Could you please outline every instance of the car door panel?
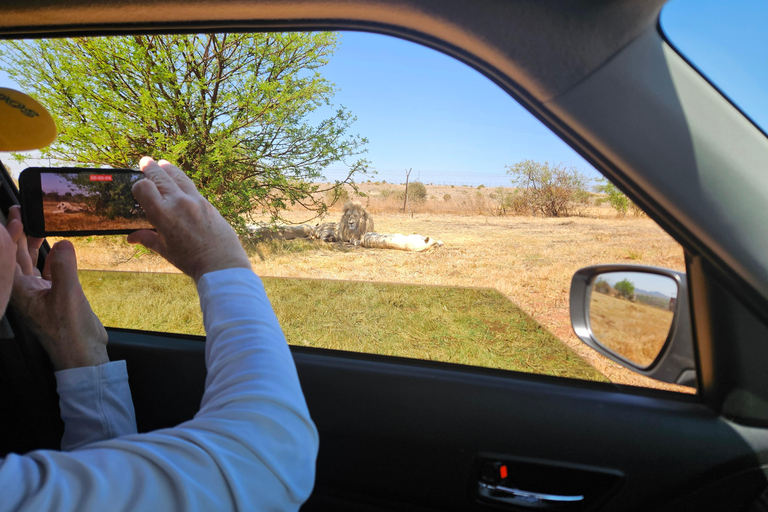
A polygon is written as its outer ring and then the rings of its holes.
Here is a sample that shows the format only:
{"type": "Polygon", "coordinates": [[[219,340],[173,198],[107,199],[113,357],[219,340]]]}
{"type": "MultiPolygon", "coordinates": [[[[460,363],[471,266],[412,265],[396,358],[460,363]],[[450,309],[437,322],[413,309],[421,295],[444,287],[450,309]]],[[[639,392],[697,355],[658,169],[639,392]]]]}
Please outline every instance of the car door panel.
{"type": "MultiPolygon", "coordinates": [[[[720,418],[695,397],[608,385],[367,355],[293,347],[293,352],[305,394],[321,440],[315,493],[306,510],[353,510],[363,505],[398,511],[405,504],[425,510],[484,510],[491,505],[477,503],[478,460],[530,461],[553,469],[572,466],[619,476],[620,484],[607,499],[606,510],[646,510],[680,499],[676,506],[686,506],[685,496],[738,484],[741,498],[750,500],[766,486],[761,471],[729,483],[728,477],[759,467],[755,446],[744,441],[744,429],[720,418]]],[[[171,426],[192,416],[197,410],[204,380],[204,345],[202,340],[110,329],[110,356],[127,360],[140,431],[171,426]]]]}

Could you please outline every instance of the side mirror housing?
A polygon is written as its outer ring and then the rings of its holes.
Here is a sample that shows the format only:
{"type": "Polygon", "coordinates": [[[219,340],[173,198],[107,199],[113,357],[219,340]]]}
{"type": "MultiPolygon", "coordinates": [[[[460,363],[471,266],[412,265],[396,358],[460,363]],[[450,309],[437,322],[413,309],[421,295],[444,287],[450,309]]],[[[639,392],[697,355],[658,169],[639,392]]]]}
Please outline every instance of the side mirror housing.
{"type": "Polygon", "coordinates": [[[573,275],[570,293],[570,315],[575,334],[585,343],[606,357],[640,374],[665,382],[695,387],[697,383],[686,278],[684,273],[661,268],[633,265],[599,265],[581,269],[573,275]]]}

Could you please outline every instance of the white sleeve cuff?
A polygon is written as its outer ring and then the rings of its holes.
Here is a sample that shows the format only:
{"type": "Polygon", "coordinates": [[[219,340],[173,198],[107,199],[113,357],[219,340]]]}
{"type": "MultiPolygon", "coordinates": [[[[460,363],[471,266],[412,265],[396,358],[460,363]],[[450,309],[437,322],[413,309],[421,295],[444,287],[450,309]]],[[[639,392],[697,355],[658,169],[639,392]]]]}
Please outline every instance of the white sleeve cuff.
{"type": "Polygon", "coordinates": [[[62,370],[55,373],[60,401],[61,416],[65,426],[60,449],[68,451],[91,443],[136,433],[136,422],[129,384],[126,363],[122,360],[99,365],[62,370]]]}

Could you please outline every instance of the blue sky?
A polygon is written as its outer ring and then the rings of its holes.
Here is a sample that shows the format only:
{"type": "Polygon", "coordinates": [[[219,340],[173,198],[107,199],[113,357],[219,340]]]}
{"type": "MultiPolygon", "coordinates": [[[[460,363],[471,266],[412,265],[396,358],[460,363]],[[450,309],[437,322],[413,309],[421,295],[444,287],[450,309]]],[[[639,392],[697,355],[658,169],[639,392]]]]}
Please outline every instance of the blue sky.
{"type": "MultiPolygon", "coordinates": [[[[340,46],[322,73],[340,88],[333,102],[346,107],[358,117],[351,131],[369,139],[367,158],[379,174],[373,180],[404,181],[406,168],[413,168],[411,178],[434,184],[464,184],[494,186],[510,183],[504,167],[525,159],[558,163],[573,166],[592,177],[600,176],[591,166],[494,84],[469,67],[437,52],[412,43],[381,35],[347,32],[342,34],[340,46]]],[[[768,79],[768,37],[764,28],[768,23],[768,2],[761,0],[673,0],[664,10],[661,23],[673,42],[759,124],[768,127],[768,101],[764,92],[768,79]]],[[[327,170],[326,177],[333,179],[343,172],[343,165],[335,165],[327,170]]],[[[2,158],[15,174],[23,167],[2,158]]],[[[0,86],[15,86],[0,72],[0,86]]]]}

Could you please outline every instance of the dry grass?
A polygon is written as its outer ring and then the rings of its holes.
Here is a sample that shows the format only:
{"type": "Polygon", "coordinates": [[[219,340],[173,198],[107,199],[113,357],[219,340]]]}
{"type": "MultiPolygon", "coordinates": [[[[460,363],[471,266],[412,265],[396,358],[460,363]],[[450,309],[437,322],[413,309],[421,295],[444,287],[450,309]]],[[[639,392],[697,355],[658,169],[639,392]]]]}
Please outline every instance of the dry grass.
{"type": "Polygon", "coordinates": [[[589,312],[592,331],[600,343],[629,360],[643,367],[649,366],[660,353],[669,333],[673,319],[674,312],[600,293],[592,293],[589,312]]]}
{"type": "MultiPolygon", "coordinates": [[[[377,232],[429,235],[445,242],[444,247],[425,253],[414,253],[336,245],[304,240],[264,242],[249,248],[255,271],[262,276],[291,277],[413,284],[494,288],[532,317],[601,373],[615,383],[689,391],[679,386],[666,385],[640,376],[601,356],[578,340],[572,332],[569,315],[568,294],[573,273],[584,266],[608,263],[633,263],[658,266],[684,271],[683,249],[652,221],[646,218],[617,218],[613,210],[605,206],[591,207],[585,217],[558,218],[506,217],[483,215],[423,213],[373,213],[377,232]]],[[[103,240],[75,240],[81,268],[155,272],[174,271],[172,267],[154,254],[132,259],[135,249],[121,241],[120,237],[109,237],[103,240]]],[[[466,187],[446,188],[470,195],[477,190],[466,187]]],[[[329,220],[338,220],[340,213],[332,213],[329,220]]],[[[301,212],[288,213],[300,221],[301,212]]],[[[428,194],[433,196],[433,188],[427,185],[428,194]]]]}
{"type": "MultiPolygon", "coordinates": [[[[45,225],[46,231],[84,231],[97,229],[108,230],[143,229],[149,227],[148,221],[143,215],[128,219],[111,219],[93,212],[86,211],[55,213],[57,205],[66,199],[63,195],[60,199],[44,199],[43,206],[45,225]]],[[[68,201],[72,206],[85,210],[86,204],[68,201]]]]}

